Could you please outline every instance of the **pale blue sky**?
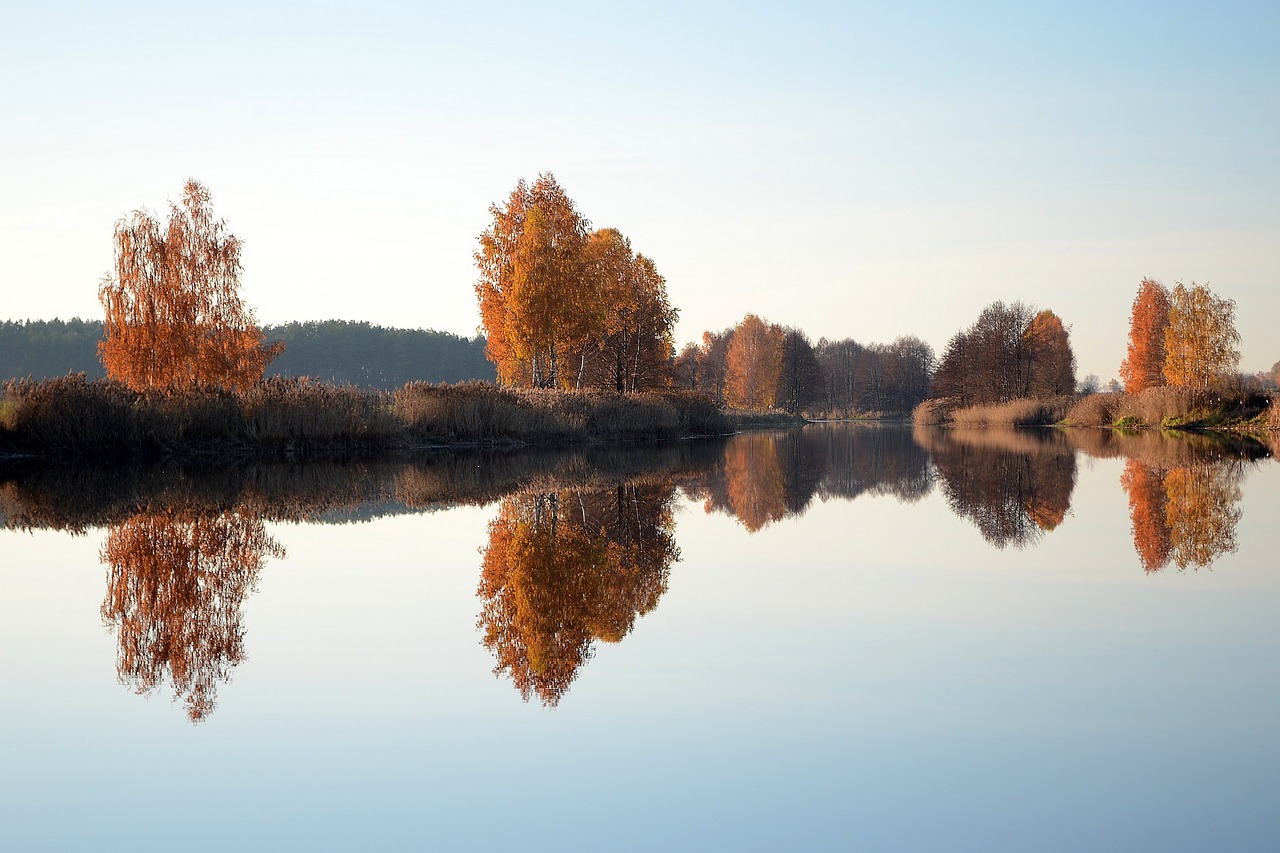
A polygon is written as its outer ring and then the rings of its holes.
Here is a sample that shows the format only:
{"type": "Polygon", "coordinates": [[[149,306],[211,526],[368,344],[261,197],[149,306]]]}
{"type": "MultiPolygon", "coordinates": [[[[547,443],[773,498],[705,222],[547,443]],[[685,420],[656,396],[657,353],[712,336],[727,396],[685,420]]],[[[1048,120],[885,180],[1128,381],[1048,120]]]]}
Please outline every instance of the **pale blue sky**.
{"type": "Polygon", "coordinates": [[[97,281],[110,268],[112,223],[138,206],[161,210],[189,175],[211,187],[216,210],[245,241],[244,293],[262,322],[338,318],[473,334],[478,324],[471,254],[491,203],[505,198],[517,179],[551,169],[595,225],[617,227],[657,263],[680,315],[679,342],[731,324],[749,310],[820,336],[879,341],[914,332],[938,349],[993,299],[1019,299],[1057,311],[1071,327],[1081,372],[1114,377],[1124,349],[1130,303],[1141,277],[1202,282],[1238,302],[1245,370],[1264,369],[1280,358],[1280,156],[1280,13],[1274,4],[1080,4],[1045,10],[1017,4],[713,4],[443,4],[441,3],[6,4],[0,35],[0,220],[1,318],[98,317],[97,281]]]}

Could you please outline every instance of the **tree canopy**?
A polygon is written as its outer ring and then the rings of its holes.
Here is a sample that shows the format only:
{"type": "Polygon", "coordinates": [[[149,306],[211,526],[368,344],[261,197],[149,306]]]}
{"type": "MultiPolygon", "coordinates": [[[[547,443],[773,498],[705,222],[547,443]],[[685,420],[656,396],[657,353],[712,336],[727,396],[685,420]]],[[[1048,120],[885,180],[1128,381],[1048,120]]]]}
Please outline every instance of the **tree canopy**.
{"type": "Polygon", "coordinates": [[[208,384],[241,391],[261,380],[268,362],[280,352],[281,346],[266,344],[250,309],[240,298],[241,240],[229,233],[223,220],[213,218],[210,192],[195,180],[186,181],[180,205],[172,204],[165,224],[143,209],[116,223],[114,234],[115,253],[114,274],[103,278],[99,294],[105,313],[105,338],[98,348],[108,376],[137,389],[171,390],[208,384]]]}
{"type": "Polygon", "coordinates": [[[1132,394],[1138,393],[1146,388],[1165,384],[1164,376],[1165,358],[1165,330],[1168,324],[1169,308],[1169,294],[1162,284],[1149,278],[1143,278],[1133,304],[1127,353],[1120,367],[1120,375],[1127,391],[1132,394]]]}
{"type": "Polygon", "coordinates": [[[956,333],[950,340],[934,374],[929,397],[954,397],[967,405],[998,402],[1034,396],[1050,396],[1071,393],[1075,386],[1075,357],[1070,345],[1068,330],[1052,311],[1039,311],[1021,302],[1006,303],[998,301],[986,307],[971,327],[956,333]]]}
{"type": "Polygon", "coordinates": [[[1189,287],[1178,282],[1171,293],[1167,324],[1164,331],[1164,346],[1165,352],[1164,377],[1169,385],[1206,389],[1226,373],[1234,371],[1241,355],[1235,348],[1241,340],[1234,326],[1235,301],[1216,297],[1208,288],[1193,283],[1189,287]]]}
{"type": "Polygon", "coordinates": [[[542,173],[531,186],[521,178],[504,205],[491,205],[492,223],[479,237],[480,247],[474,255],[480,275],[476,290],[489,358],[494,362],[501,383],[538,387],[601,387],[624,391],[669,384],[676,312],[667,302],[665,282],[650,259],[632,252],[630,241],[614,228],[594,232],[551,173],[542,173]]]}

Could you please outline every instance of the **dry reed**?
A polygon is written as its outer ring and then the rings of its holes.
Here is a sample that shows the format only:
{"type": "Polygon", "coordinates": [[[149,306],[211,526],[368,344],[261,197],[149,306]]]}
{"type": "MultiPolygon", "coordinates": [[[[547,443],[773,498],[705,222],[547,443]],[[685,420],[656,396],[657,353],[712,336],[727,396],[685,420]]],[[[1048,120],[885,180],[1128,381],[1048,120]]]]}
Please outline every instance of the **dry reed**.
{"type": "Polygon", "coordinates": [[[136,392],[113,380],[88,382],[82,374],[44,382],[20,381],[6,383],[0,415],[0,452],[71,458],[127,458],[181,455],[319,458],[356,455],[437,444],[537,444],[608,440],[650,440],[732,432],[734,424],[709,399],[689,392],[657,391],[623,395],[592,391],[515,390],[477,382],[449,386],[413,383],[392,394],[289,378],[271,378],[239,395],[212,387],[166,393],[136,392]]]}

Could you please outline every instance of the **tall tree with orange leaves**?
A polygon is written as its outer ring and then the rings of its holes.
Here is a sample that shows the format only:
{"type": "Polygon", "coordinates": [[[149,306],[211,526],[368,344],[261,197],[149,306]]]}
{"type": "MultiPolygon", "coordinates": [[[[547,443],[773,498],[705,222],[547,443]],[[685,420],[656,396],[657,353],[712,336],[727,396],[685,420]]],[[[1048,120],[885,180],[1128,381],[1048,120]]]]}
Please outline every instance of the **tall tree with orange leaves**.
{"type": "Polygon", "coordinates": [[[180,206],[171,203],[169,219],[164,223],[143,209],[115,223],[115,274],[104,277],[98,294],[105,311],[104,339],[98,349],[108,377],[124,381],[130,388],[171,391],[207,384],[242,391],[261,380],[267,364],[284,349],[280,343],[266,344],[251,310],[240,298],[240,240],[228,232],[224,220],[213,218],[210,192],[195,180],[186,181],[180,206]]]}
{"type": "Polygon", "coordinates": [[[549,171],[529,185],[521,178],[504,205],[491,205],[492,224],[479,236],[480,248],[473,254],[480,274],[476,289],[489,358],[495,363],[501,383],[549,388],[573,383],[574,372],[562,362],[570,350],[581,348],[586,342],[603,334],[603,307],[594,296],[591,277],[586,273],[585,256],[589,224],[549,171]]]}
{"type": "Polygon", "coordinates": [[[668,302],[664,278],[658,272],[653,260],[632,251],[630,240],[614,228],[605,228],[590,233],[585,251],[586,274],[590,277],[599,335],[585,340],[573,357],[578,366],[575,386],[600,388],[624,392],[664,386],[671,383],[674,348],[674,326],[679,314],[668,302]]]}
{"type": "Polygon", "coordinates": [[[1161,283],[1145,277],[1140,284],[1132,306],[1130,335],[1126,357],[1120,367],[1120,376],[1128,393],[1135,394],[1149,387],[1165,385],[1165,331],[1168,324],[1170,303],[1168,292],[1161,283]]]}
{"type": "Polygon", "coordinates": [[[761,410],[772,408],[775,404],[783,362],[784,330],[778,325],[770,324],[753,314],[747,314],[735,331],[727,352],[724,385],[725,402],[734,409],[761,410]]]}
{"type": "Polygon", "coordinates": [[[1178,281],[1170,295],[1170,305],[1164,340],[1165,358],[1163,369],[1164,378],[1170,385],[1203,389],[1211,386],[1238,365],[1240,354],[1235,348],[1241,341],[1234,324],[1235,301],[1217,297],[1206,287],[1193,283],[1189,287],[1178,281]]]}

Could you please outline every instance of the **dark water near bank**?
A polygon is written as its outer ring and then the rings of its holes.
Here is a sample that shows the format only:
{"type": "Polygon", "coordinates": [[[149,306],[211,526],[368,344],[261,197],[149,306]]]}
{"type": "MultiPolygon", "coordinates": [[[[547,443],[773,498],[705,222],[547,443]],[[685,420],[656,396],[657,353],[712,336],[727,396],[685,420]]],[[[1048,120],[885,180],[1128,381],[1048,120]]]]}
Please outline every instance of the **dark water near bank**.
{"type": "Polygon", "coordinates": [[[5,712],[1,837],[10,849],[490,849],[515,844],[534,849],[1271,849],[1280,783],[1280,532],[1280,472],[1266,446],[1247,439],[1049,431],[967,432],[833,425],[650,447],[527,452],[450,452],[405,463],[127,469],[0,465],[0,670],[5,712]]]}

